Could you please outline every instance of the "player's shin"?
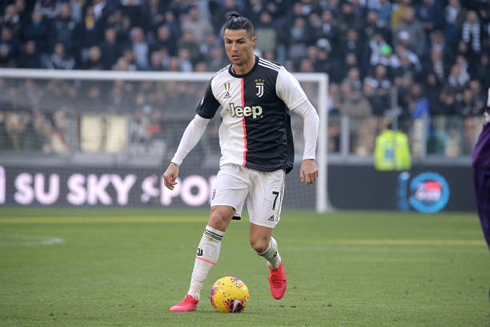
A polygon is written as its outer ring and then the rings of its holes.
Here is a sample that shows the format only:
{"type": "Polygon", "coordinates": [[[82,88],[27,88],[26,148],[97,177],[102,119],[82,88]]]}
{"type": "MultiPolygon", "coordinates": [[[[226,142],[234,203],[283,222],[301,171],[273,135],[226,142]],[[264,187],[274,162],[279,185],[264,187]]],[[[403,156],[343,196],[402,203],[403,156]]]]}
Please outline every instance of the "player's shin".
{"type": "Polygon", "coordinates": [[[261,253],[256,253],[259,255],[265,258],[267,261],[268,266],[272,269],[276,269],[281,263],[281,258],[278,251],[278,248],[276,240],[272,236],[270,240],[269,247],[265,251],[261,253]]]}
{"type": "Polygon", "coordinates": [[[190,288],[188,294],[198,300],[199,300],[201,290],[210,271],[217,262],[219,257],[221,243],[224,233],[207,225],[198,247],[193,271],[191,281],[190,288]]]}

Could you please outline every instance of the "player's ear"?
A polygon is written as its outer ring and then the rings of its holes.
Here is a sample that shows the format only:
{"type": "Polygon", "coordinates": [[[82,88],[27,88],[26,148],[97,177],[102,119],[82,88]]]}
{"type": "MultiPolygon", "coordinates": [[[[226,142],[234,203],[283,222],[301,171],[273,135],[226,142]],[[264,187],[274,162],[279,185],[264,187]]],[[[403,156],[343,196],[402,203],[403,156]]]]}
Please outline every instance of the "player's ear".
{"type": "Polygon", "coordinates": [[[253,36],[252,39],[252,46],[256,46],[255,45],[257,41],[257,37],[253,36]]]}

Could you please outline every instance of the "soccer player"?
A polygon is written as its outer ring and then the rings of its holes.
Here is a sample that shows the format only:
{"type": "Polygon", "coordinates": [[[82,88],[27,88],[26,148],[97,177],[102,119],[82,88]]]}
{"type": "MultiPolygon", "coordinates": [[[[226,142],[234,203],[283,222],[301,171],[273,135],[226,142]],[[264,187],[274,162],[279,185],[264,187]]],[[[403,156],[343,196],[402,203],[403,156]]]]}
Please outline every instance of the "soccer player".
{"type": "Polygon", "coordinates": [[[222,120],[219,130],[219,138],[221,153],[220,166],[212,196],[210,217],[198,247],[188,293],[183,301],[170,308],[170,311],[183,312],[196,310],[201,290],[210,271],[218,260],[221,243],[227,227],[233,217],[239,217],[246,200],[251,223],[249,232],[250,244],[257,254],[265,258],[269,267],[269,280],[272,296],[276,299],[281,299],[285,293],[287,285],[285,271],[276,240],[271,235],[279,220],[284,192],[285,174],[292,169],[294,154],[289,112],[293,111],[303,117],[305,145],[300,172],[301,181],[311,185],[317,179],[318,173],[315,158],[319,119],[315,109],[309,101],[297,80],[283,67],[254,55],[253,51],[256,40],[252,23],[244,17],[232,12],[224,25],[224,39],[226,52],[231,64],[218,71],[211,80],[203,98],[197,107],[197,113],[184,132],[178,148],[168,168],[163,175],[165,186],[171,190],[175,187],[180,165],[184,158],[199,141],[208,123],[221,107],[219,114],[222,120]]]}
{"type": "Polygon", "coordinates": [[[487,107],[484,114],[483,129],[474,148],[472,156],[472,168],[473,182],[476,199],[477,210],[485,239],[490,251],[490,87],[488,90],[487,107]]]}

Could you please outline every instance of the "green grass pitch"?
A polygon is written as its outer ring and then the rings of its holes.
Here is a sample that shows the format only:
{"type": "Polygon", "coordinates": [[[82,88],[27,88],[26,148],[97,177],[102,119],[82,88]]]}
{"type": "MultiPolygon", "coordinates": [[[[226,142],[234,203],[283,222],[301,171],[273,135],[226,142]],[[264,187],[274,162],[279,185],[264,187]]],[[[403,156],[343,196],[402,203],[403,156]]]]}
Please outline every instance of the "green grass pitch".
{"type": "Polygon", "coordinates": [[[445,326],[489,326],[490,254],[484,242],[476,214],[438,214],[430,215],[390,212],[337,212],[321,215],[310,212],[284,212],[275,233],[283,257],[288,278],[288,290],[283,300],[275,301],[269,294],[266,263],[249,247],[248,237],[249,219],[231,223],[223,241],[219,263],[212,271],[204,288],[201,301],[195,313],[169,313],[169,307],[182,299],[188,288],[196,248],[207,221],[208,210],[128,209],[28,209],[0,208],[0,326],[305,326],[445,326]],[[240,277],[250,289],[250,303],[242,314],[221,314],[214,312],[208,298],[210,287],[216,279],[229,275],[240,277]]]}

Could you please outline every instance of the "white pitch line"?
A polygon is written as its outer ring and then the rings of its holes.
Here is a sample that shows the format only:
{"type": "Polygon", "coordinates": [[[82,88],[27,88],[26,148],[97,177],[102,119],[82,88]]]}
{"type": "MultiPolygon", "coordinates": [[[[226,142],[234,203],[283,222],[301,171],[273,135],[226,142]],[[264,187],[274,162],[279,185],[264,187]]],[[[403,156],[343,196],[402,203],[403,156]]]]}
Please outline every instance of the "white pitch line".
{"type": "Polygon", "coordinates": [[[65,240],[61,238],[53,237],[34,236],[24,235],[7,235],[10,240],[8,241],[1,241],[2,235],[0,235],[0,247],[24,246],[42,246],[60,244],[65,242],[65,240]],[[19,241],[14,240],[18,239],[19,241]]]}

